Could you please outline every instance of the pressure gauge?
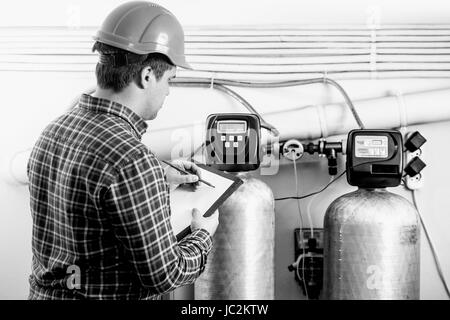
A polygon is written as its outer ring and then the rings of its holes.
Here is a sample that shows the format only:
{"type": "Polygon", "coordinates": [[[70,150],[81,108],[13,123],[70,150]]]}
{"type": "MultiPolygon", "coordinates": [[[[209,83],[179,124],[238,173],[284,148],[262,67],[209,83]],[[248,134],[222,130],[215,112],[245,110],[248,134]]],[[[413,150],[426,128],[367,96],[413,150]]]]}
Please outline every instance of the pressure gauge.
{"type": "Polygon", "coordinates": [[[402,136],[400,132],[396,130],[371,130],[360,129],[349,131],[347,143],[347,180],[350,185],[368,188],[391,187],[398,186],[401,182],[403,167],[403,152],[402,148],[403,144],[402,136]]]}
{"type": "Polygon", "coordinates": [[[206,121],[206,164],[223,171],[235,172],[240,171],[249,171],[258,169],[260,164],[260,120],[258,116],[254,114],[247,114],[225,113],[223,114],[213,114],[209,115],[206,121]]]}

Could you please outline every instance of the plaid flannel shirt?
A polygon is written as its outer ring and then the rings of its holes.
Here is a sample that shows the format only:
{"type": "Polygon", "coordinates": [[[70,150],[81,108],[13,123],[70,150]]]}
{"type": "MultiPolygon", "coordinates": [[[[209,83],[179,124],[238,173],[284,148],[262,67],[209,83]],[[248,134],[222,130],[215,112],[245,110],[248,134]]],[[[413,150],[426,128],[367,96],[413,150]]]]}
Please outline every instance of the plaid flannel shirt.
{"type": "Polygon", "coordinates": [[[33,252],[29,299],[158,299],[163,294],[180,286],[193,283],[204,269],[207,255],[211,249],[211,237],[206,230],[198,229],[178,243],[170,223],[169,187],[159,161],[140,140],[147,127],[142,118],[126,107],[117,103],[83,94],[78,106],[55,120],[45,128],[34,147],[28,163],[30,202],[33,224],[32,248],[33,252]]]}

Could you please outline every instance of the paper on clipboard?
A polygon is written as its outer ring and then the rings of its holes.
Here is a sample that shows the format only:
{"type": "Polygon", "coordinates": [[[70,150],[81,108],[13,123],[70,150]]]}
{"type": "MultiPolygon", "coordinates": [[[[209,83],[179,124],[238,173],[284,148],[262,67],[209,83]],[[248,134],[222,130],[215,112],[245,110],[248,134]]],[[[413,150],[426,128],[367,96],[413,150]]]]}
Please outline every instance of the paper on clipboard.
{"type": "Polygon", "coordinates": [[[192,209],[196,208],[205,216],[209,216],[242,184],[242,180],[232,175],[211,168],[201,164],[197,164],[201,172],[201,178],[215,186],[215,189],[201,182],[195,190],[190,185],[180,186],[171,192],[170,196],[171,216],[171,222],[173,230],[179,241],[190,232],[190,226],[192,219],[192,209]]]}

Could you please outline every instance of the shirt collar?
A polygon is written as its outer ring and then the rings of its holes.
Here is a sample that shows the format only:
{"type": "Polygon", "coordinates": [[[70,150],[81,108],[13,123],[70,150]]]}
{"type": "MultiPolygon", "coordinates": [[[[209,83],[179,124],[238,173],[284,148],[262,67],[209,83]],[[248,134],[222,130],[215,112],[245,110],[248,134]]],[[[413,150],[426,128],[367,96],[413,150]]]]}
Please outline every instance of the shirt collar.
{"type": "Polygon", "coordinates": [[[88,94],[82,94],[79,101],[79,107],[97,112],[106,113],[112,114],[122,118],[129,123],[140,139],[143,134],[145,133],[148,126],[146,122],[137,114],[127,107],[119,103],[109,100],[101,98],[94,97],[88,94]]]}

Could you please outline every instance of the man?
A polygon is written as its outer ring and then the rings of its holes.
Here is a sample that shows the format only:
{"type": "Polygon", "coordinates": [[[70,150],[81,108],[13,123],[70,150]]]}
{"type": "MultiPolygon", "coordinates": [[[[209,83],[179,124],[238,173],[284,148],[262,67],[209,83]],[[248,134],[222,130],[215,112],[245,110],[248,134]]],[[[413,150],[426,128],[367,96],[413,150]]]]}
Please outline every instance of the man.
{"type": "Polygon", "coordinates": [[[195,183],[199,178],[199,170],[194,163],[178,160],[177,165],[192,171],[193,175],[181,175],[170,167],[164,171],[156,157],[140,140],[147,127],[146,120],[154,119],[169,92],[169,81],[176,76],[176,66],[188,68],[184,55],[184,35],[180,24],[170,12],[160,6],[147,2],[131,2],[119,6],[108,15],[97,35],[93,50],[100,53],[100,62],[96,65],[97,90],[91,95],[83,94],[77,107],[53,121],[42,133],[33,149],[28,165],[29,186],[33,221],[33,257],[29,299],[156,299],[179,286],[193,283],[204,269],[212,243],[212,237],[218,225],[218,212],[206,219],[193,208],[192,233],[178,243],[171,227],[169,200],[170,184],[195,183]]]}

